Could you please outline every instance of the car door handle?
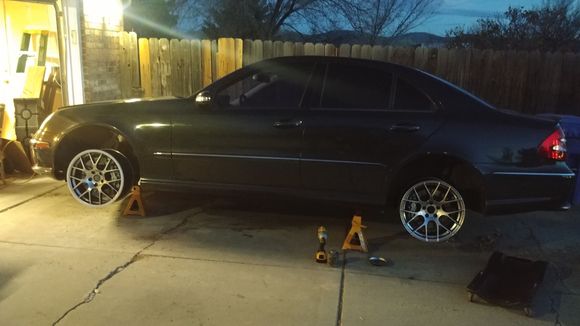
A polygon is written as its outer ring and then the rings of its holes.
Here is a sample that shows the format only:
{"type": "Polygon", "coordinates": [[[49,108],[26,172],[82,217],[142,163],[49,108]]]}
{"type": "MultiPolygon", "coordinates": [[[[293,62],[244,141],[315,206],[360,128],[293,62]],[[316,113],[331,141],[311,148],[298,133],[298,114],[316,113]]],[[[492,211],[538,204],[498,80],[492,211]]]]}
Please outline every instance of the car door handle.
{"type": "Polygon", "coordinates": [[[415,132],[420,130],[421,129],[420,126],[409,124],[394,124],[396,125],[392,125],[389,129],[389,131],[396,132],[415,132]]]}
{"type": "Polygon", "coordinates": [[[280,120],[282,121],[278,121],[274,122],[273,127],[283,129],[291,128],[295,128],[300,126],[304,123],[303,122],[302,120],[280,120]]]}

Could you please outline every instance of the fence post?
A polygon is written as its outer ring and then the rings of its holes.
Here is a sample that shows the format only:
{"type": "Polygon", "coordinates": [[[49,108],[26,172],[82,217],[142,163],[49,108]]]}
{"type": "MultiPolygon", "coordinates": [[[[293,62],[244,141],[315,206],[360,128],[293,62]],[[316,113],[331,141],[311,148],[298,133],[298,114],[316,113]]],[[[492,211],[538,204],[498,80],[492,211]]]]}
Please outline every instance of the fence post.
{"type": "Polygon", "coordinates": [[[304,44],[301,42],[296,42],[294,45],[294,55],[299,56],[303,56],[305,54],[304,51],[304,44]]]}
{"type": "Polygon", "coordinates": [[[315,55],[320,56],[324,56],[325,48],[324,44],[320,43],[316,43],[314,47],[315,55]]]}
{"type": "Polygon", "coordinates": [[[350,57],[350,52],[351,48],[349,44],[341,44],[339,48],[339,56],[342,57],[350,57]]]}
{"type": "Polygon", "coordinates": [[[152,97],[151,68],[150,50],[149,43],[149,39],[143,38],[139,40],[139,58],[140,78],[141,87],[143,90],[143,97],[152,97]]]}
{"type": "Polygon", "coordinates": [[[159,51],[159,40],[155,38],[151,38],[149,41],[149,53],[151,68],[151,96],[158,97],[162,95],[161,88],[161,65],[159,51]]]}
{"type": "Polygon", "coordinates": [[[195,92],[202,88],[203,83],[202,82],[202,77],[203,73],[202,69],[201,42],[198,40],[191,40],[191,61],[192,91],[195,92]]]}
{"type": "Polygon", "coordinates": [[[262,58],[264,59],[268,59],[273,57],[272,41],[268,40],[263,42],[263,54],[262,58]]]}
{"type": "Polygon", "coordinates": [[[304,46],[304,54],[308,56],[311,56],[315,54],[315,47],[313,43],[307,42],[304,46]]]}
{"type": "Polygon", "coordinates": [[[252,54],[253,44],[252,40],[246,38],[243,42],[242,66],[246,66],[250,64],[254,63],[252,59],[252,54]]]}
{"type": "Polygon", "coordinates": [[[264,57],[264,51],[263,42],[260,40],[255,40],[253,41],[252,52],[252,63],[262,61],[264,57]]]}

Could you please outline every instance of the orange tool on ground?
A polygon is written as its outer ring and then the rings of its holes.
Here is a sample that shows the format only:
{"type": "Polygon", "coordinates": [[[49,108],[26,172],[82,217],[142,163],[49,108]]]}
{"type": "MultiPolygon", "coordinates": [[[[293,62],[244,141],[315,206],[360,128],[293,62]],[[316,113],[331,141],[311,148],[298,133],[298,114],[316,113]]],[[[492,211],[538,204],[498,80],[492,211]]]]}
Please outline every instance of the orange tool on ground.
{"type": "Polygon", "coordinates": [[[362,229],[367,227],[362,224],[362,217],[359,215],[354,215],[352,220],[352,224],[351,228],[344,241],[342,248],[344,250],[356,250],[364,252],[368,252],[368,248],[362,229]],[[357,235],[360,244],[353,244],[353,238],[357,235]]]}
{"type": "Polygon", "coordinates": [[[123,215],[126,216],[133,215],[144,216],[146,215],[144,207],[142,202],[141,191],[141,186],[133,186],[131,196],[124,210],[123,215]]]}

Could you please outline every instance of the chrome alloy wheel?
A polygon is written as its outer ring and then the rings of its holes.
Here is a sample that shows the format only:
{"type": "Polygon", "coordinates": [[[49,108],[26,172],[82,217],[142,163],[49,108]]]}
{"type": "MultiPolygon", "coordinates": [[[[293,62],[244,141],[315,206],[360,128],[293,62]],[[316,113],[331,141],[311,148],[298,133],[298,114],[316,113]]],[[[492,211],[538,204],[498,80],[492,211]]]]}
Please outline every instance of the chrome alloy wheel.
{"type": "Polygon", "coordinates": [[[438,242],[447,240],[456,234],[461,227],[464,221],[466,213],[464,201],[461,195],[455,188],[443,181],[435,179],[420,182],[409,188],[401,198],[400,207],[400,217],[403,224],[408,233],[419,240],[427,242],[438,242]]]}
{"type": "Polygon", "coordinates": [[[82,152],[75,156],[71,161],[68,167],[66,177],[68,187],[73,197],[83,204],[94,207],[107,205],[115,201],[122,195],[125,184],[125,174],[122,166],[118,159],[113,154],[106,151],[94,149],[90,149],[82,152]]]}

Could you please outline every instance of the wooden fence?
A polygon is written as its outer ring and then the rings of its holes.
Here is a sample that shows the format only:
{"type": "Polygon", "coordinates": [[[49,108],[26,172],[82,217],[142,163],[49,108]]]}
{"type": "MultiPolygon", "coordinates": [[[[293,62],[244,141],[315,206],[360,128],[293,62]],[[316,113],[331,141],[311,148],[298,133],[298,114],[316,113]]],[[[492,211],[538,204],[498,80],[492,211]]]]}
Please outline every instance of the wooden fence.
{"type": "Polygon", "coordinates": [[[250,40],[223,38],[217,40],[137,39],[135,33],[124,32],[120,38],[123,51],[121,79],[123,97],[186,96],[235,70],[252,63],[272,57],[310,55],[351,57],[385,61],[415,67],[439,76],[467,90],[499,107],[529,113],[555,112],[573,114],[580,114],[580,53],[547,53],[520,51],[495,51],[491,50],[377,46],[344,44],[337,46],[332,44],[250,40]]]}

